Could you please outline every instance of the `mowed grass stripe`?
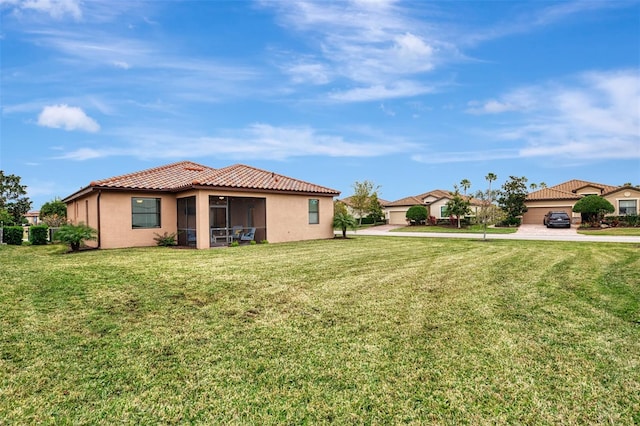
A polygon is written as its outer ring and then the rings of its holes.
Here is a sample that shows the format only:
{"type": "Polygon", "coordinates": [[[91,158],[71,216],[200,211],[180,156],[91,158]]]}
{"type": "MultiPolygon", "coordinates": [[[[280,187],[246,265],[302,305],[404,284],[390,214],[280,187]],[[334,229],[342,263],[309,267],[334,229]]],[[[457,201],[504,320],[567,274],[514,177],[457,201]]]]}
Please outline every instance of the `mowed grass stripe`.
{"type": "Polygon", "coordinates": [[[332,423],[440,423],[493,424],[532,423],[638,423],[640,408],[639,248],[635,245],[607,244],[357,237],[352,239],[265,245],[202,251],[152,248],[85,252],[66,256],[59,247],[1,247],[2,281],[0,288],[0,411],[8,423],[222,423],[229,424],[332,423]]]}

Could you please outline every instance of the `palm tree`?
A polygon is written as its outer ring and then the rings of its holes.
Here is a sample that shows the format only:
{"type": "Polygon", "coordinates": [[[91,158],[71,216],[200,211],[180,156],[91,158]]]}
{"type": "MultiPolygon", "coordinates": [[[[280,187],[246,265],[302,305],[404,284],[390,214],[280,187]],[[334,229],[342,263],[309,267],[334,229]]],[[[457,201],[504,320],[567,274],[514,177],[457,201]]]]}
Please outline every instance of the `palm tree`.
{"type": "MultiPolygon", "coordinates": [[[[497,176],[493,173],[488,173],[486,177],[484,178],[489,182],[488,193],[488,205],[487,207],[491,206],[492,202],[491,182],[497,180],[497,176]]],[[[486,230],[487,226],[486,221],[486,216],[484,219],[484,227],[483,240],[486,240],[486,230]]]]}
{"type": "Polygon", "coordinates": [[[467,191],[471,186],[471,182],[467,179],[463,179],[460,183],[460,185],[463,189],[464,194],[466,197],[467,191]]]}
{"type": "Polygon", "coordinates": [[[346,213],[342,212],[337,212],[334,216],[333,222],[334,228],[339,228],[342,232],[343,238],[346,238],[346,234],[347,228],[355,230],[357,226],[357,222],[354,217],[346,213]]]}

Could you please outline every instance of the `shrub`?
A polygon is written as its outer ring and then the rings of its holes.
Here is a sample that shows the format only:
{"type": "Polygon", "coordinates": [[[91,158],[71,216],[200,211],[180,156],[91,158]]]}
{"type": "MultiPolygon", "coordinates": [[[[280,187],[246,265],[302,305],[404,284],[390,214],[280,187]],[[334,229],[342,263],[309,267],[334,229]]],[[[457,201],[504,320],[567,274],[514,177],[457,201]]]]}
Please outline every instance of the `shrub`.
{"type": "Polygon", "coordinates": [[[254,240],[251,240],[249,244],[251,245],[255,245],[258,243],[254,240]]]}
{"type": "Polygon", "coordinates": [[[516,217],[516,218],[512,217],[508,217],[503,220],[497,223],[496,226],[499,227],[509,227],[516,226],[514,227],[520,226],[521,223],[521,219],[516,217]]]}
{"type": "Polygon", "coordinates": [[[640,225],[640,216],[638,215],[628,215],[624,217],[624,221],[627,225],[632,227],[636,227],[640,225]]]}
{"type": "Polygon", "coordinates": [[[177,245],[177,234],[175,233],[170,233],[165,232],[163,235],[157,234],[159,233],[153,233],[157,236],[153,238],[155,242],[156,240],[157,245],[160,246],[164,247],[173,246],[177,245]]]}
{"type": "Polygon", "coordinates": [[[598,195],[588,195],[577,201],[572,210],[573,212],[582,213],[583,217],[585,217],[588,222],[596,223],[607,213],[612,213],[615,211],[615,207],[606,199],[598,195]]]}
{"type": "Polygon", "coordinates": [[[30,227],[29,236],[29,241],[34,245],[46,245],[48,241],[48,225],[34,225],[30,227]]]}
{"type": "Polygon", "coordinates": [[[265,239],[260,242],[262,244],[267,244],[269,243],[268,240],[265,239]]]}
{"type": "Polygon", "coordinates": [[[406,217],[410,222],[412,224],[419,224],[424,223],[428,216],[428,212],[426,207],[421,205],[417,205],[410,207],[406,213],[406,217]]]}
{"type": "Polygon", "coordinates": [[[58,241],[68,244],[70,246],[71,250],[75,252],[79,250],[82,243],[87,240],[96,240],[97,231],[81,222],[77,225],[69,224],[62,227],[56,232],[55,236],[58,241]]]}
{"type": "Polygon", "coordinates": [[[230,243],[230,247],[238,247],[240,245],[238,241],[233,241],[230,243]]]}
{"type": "Polygon", "coordinates": [[[370,216],[367,216],[362,218],[361,219],[360,223],[363,224],[374,224],[376,219],[370,216]]]}
{"type": "Polygon", "coordinates": [[[20,226],[11,226],[3,228],[3,242],[4,242],[10,245],[21,245],[23,236],[23,228],[20,226]]]}

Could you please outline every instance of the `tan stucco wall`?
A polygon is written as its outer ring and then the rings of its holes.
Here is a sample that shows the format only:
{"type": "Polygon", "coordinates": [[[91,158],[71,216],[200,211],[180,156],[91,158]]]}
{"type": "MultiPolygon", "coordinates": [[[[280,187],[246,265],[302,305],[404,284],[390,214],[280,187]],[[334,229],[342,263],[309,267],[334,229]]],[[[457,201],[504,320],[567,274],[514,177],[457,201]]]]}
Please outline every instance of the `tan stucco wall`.
{"type": "MultiPolygon", "coordinates": [[[[171,233],[176,231],[176,212],[175,195],[169,194],[130,192],[120,192],[102,191],[101,193],[93,192],[72,202],[67,205],[68,216],[72,223],[84,222],[99,231],[100,247],[106,249],[124,247],[152,246],[156,244],[154,240],[155,234],[171,233]],[[131,197],[161,198],[161,228],[132,229],[131,197]],[[98,201],[100,205],[100,223],[98,223],[98,201]]],[[[87,242],[87,246],[97,246],[97,241],[87,242]]]]}
{"type": "MultiPolygon", "coordinates": [[[[177,199],[196,195],[197,248],[210,248],[209,221],[209,195],[264,198],[266,205],[266,239],[272,243],[292,241],[333,238],[333,197],[329,196],[285,194],[274,194],[201,190],[192,190],[177,194],[146,192],[123,192],[103,190],[100,195],[100,224],[98,224],[98,192],[92,192],[67,204],[68,218],[73,223],[84,222],[100,231],[100,247],[106,249],[128,247],[155,246],[155,234],[172,233],[177,232],[177,199]],[[133,229],[131,219],[131,197],[161,198],[161,228],[133,229]],[[319,224],[308,224],[308,199],[319,199],[319,224]]],[[[88,246],[96,246],[98,242],[87,242],[88,246]]]]}
{"type": "MultiPolygon", "coordinates": [[[[575,201],[559,200],[549,200],[547,201],[544,200],[540,201],[530,201],[524,202],[528,209],[544,209],[547,211],[566,211],[570,215],[572,219],[572,223],[580,223],[581,219],[581,214],[572,212],[573,205],[575,204],[575,201]]],[[[535,222],[530,222],[527,218],[527,213],[524,213],[523,223],[536,223],[541,222],[536,218],[535,222]]]]}
{"type": "Polygon", "coordinates": [[[602,191],[602,189],[597,187],[590,186],[586,186],[586,187],[580,189],[576,191],[577,194],[582,195],[591,195],[589,194],[601,195],[602,191]]]}
{"type": "MultiPolygon", "coordinates": [[[[564,210],[571,213],[573,223],[581,223],[581,214],[572,212],[573,207],[578,200],[573,201],[563,200],[542,200],[540,201],[528,201],[524,204],[529,208],[545,208],[548,210],[564,210]]],[[[633,188],[623,188],[623,189],[614,193],[604,197],[606,199],[615,207],[615,211],[612,215],[620,215],[619,208],[619,200],[635,200],[637,208],[640,209],[640,190],[633,188]]],[[[596,192],[597,188],[588,188],[581,189],[580,193],[589,194],[596,192]]],[[[526,218],[527,213],[525,213],[526,218]]]]}
{"type": "Polygon", "coordinates": [[[267,218],[267,238],[269,242],[279,242],[333,238],[334,233],[333,226],[333,197],[323,197],[312,195],[268,194],[266,198],[267,218]],[[319,224],[309,224],[308,205],[309,199],[319,199],[319,224]]]}
{"type": "Polygon", "coordinates": [[[623,189],[605,197],[616,209],[613,215],[619,215],[619,200],[635,200],[638,211],[640,211],[640,190],[633,188],[623,188],[623,189]]]}

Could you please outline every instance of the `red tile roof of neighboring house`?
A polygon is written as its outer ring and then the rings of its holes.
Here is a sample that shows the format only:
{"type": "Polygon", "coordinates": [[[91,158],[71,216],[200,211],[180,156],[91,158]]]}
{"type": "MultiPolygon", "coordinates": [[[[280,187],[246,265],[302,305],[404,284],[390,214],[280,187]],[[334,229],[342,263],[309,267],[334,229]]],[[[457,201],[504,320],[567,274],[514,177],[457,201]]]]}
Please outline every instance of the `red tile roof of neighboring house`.
{"type": "Polygon", "coordinates": [[[416,197],[410,196],[411,197],[406,197],[389,203],[385,206],[387,207],[404,206],[423,205],[423,200],[416,197]]]}
{"type": "Polygon", "coordinates": [[[423,200],[429,197],[433,197],[437,199],[447,198],[451,198],[452,195],[450,191],[436,189],[416,196],[415,197],[421,200],[423,200]]]}
{"type": "Polygon", "coordinates": [[[184,161],[127,174],[91,182],[89,186],[68,197],[66,202],[88,190],[102,188],[164,191],[173,192],[200,186],[230,189],[258,190],[263,191],[314,193],[328,195],[339,195],[339,191],[245,165],[238,164],[219,169],[212,168],[188,161],[184,161]]]}
{"type": "MultiPolygon", "coordinates": [[[[448,199],[452,199],[454,194],[450,191],[437,189],[419,195],[407,197],[389,203],[385,206],[402,206],[425,205],[424,200],[429,197],[433,197],[437,199],[434,201],[437,201],[445,198],[448,199]]],[[[462,197],[467,199],[473,205],[482,205],[482,201],[469,196],[461,195],[462,197]]],[[[426,203],[428,204],[434,204],[433,203],[426,203]]]]}
{"type": "Polygon", "coordinates": [[[601,193],[598,195],[603,195],[621,189],[619,187],[574,179],[554,186],[541,189],[528,194],[526,198],[527,201],[546,200],[576,200],[584,197],[576,192],[579,190],[586,187],[594,187],[599,189],[601,193]]]}

